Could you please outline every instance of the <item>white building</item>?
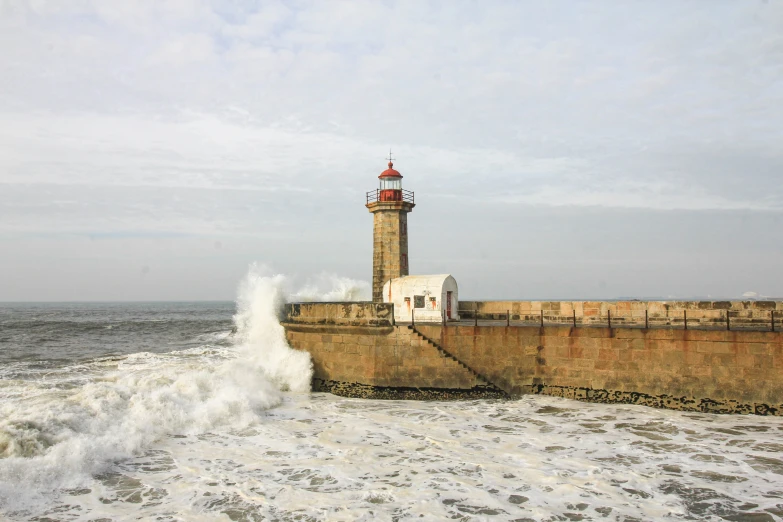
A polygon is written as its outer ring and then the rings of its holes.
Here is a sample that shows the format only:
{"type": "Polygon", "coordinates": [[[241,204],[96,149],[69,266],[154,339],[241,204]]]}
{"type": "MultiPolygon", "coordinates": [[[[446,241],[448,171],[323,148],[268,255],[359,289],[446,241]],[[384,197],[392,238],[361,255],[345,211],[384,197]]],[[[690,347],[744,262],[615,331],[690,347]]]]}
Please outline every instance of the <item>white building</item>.
{"type": "Polygon", "coordinates": [[[440,322],[444,320],[458,320],[458,287],[455,279],[449,273],[439,275],[405,276],[389,280],[383,285],[383,301],[394,303],[395,321],[409,322],[413,319],[417,322],[440,322]]]}

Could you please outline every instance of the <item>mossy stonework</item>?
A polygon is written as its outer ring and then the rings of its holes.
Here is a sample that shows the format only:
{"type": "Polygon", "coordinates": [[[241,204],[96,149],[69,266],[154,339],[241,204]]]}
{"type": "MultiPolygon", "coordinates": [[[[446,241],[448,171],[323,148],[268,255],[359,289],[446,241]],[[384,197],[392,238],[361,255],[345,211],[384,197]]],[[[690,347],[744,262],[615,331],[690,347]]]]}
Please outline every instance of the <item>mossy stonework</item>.
{"type": "Polygon", "coordinates": [[[310,318],[287,315],[283,322],[290,346],[311,353],[314,365],[314,389],[352,397],[383,398],[436,399],[516,396],[530,393],[551,395],[596,402],[637,404],[688,411],[773,415],[783,415],[783,336],[778,332],[658,329],[497,326],[380,325],[365,306],[360,317],[331,317],[329,324],[312,324],[319,307],[309,309],[310,318]]]}
{"type": "Polygon", "coordinates": [[[329,392],[335,395],[355,398],[372,399],[407,400],[451,400],[502,399],[507,398],[506,394],[490,387],[478,386],[468,390],[429,388],[389,387],[370,386],[365,384],[330,381],[325,381],[321,379],[313,379],[313,391],[329,392]]]}

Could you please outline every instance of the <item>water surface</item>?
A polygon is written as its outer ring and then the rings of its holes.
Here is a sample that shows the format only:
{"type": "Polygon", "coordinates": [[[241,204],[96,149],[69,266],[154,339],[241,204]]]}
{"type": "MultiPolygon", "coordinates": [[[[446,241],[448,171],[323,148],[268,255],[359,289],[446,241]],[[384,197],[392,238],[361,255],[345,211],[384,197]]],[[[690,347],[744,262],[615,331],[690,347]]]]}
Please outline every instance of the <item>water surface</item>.
{"type": "Polygon", "coordinates": [[[709,415],[650,409],[642,406],[591,404],[544,396],[528,396],[521,399],[450,402],[380,401],[352,399],[303,392],[296,379],[308,375],[309,363],[287,349],[275,316],[275,284],[266,281],[235,303],[179,303],[0,305],[0,514],[14,520],[389,520],[783,520],[783,418],[709,415]],[[231,336],[236,311],[238,333],[231,336]]]}

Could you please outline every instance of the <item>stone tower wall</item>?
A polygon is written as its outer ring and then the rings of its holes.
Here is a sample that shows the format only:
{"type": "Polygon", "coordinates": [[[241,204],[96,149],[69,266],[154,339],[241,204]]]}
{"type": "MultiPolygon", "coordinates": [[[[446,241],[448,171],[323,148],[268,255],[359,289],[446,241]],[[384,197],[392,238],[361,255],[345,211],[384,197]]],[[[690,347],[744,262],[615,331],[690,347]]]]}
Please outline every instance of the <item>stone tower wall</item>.
{"type": "Polygon", "coordinates": [[[396,208],[372,210],[374,215],[373,246],[373,293],[372,298],[374,302],[383,302],[382,287],[388,280],[408,275],[409,270],[407,222],[407,209],[401,205],[394,205],[403,208],[396,208]]]}

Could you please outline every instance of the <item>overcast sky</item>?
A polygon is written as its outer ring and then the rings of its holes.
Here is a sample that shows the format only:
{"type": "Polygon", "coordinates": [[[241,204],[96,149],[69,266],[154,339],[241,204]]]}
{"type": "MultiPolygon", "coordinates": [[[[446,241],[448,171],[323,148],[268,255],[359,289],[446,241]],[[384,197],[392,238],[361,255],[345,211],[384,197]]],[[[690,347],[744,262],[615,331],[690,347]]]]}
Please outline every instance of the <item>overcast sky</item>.
{"type": "Polygon", "coordinates": [[[303,281],[323,273],[371,280],[372,217],[364,207],[366,190],[374,189],[391,146],[406,189],[415,190],[417,206],[409,218],[411,273],[453,273],[465,298],[739,297],[747,291],[783,297],[783,1],[560,1],[458,2],[392,1],[0,0],[0,300],[151,300],[232,299],[249,263],[256,261],[303,281]]]}

